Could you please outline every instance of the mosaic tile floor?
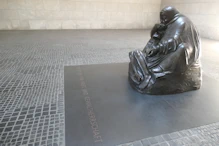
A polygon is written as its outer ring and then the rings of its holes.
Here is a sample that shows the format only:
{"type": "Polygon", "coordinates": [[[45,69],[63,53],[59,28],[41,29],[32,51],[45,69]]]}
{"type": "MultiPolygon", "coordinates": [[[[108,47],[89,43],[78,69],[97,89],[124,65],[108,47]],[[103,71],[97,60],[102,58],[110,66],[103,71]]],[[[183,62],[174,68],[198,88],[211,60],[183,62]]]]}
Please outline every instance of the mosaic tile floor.
{"type": "MultiPolygon", "coordinates": [[[[149,38],[149,31],[143,30],[74,30],[70,31],[0,31],[0,146],[26,145],[45,146],[49,145],[54,146],[65,146],[64,121],[64,66],[67,65],[95,64],[106,63],[125,62],[129,61],[127,53],[131,50],[143,48],[149,38]]],[[[219,64],[217,52],[218,42],[205,39],[203,39],[203,54],[203,59],[205,63],[203,65],[204,73],[216,79],[219,79],[219,64]]]]}

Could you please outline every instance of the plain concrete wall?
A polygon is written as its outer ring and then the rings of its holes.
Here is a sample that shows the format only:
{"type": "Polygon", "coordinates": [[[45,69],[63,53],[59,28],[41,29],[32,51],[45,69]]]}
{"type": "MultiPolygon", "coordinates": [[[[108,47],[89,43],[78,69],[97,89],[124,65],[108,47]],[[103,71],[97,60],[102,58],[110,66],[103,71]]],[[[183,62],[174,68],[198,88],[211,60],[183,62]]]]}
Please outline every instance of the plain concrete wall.
{"type": "Polygon", "coordinates": [[[179,10],[182,13],[190,18],[194,23],[197,27],[202,37],[210,38],[219,40],[219,0],[162,0],[161,8],[165,7],[166,6],[173,6],[179,10]]]}
{"type": "Polygon", "coordinates": [[[24,30],[33,29],[120,29],[143,28],[151,28],[159,19],[159,15],[161,0],[0,0],[0,29],[12,30],[13,29],[26,29],[24,30]]]}

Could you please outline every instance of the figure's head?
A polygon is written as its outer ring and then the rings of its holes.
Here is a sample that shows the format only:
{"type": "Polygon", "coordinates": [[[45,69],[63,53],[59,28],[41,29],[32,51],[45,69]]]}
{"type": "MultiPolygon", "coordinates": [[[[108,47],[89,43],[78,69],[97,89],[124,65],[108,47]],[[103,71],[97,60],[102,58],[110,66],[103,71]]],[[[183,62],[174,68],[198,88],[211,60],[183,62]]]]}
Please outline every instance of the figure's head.
{"type": "Polygon", "coordinates": [[[164,8],[163,8],[161,12],[160,13],[160,19],[161,23],[166,25],[167,24],[172,20],[173,20],[176,15],[179,14],[179,11],[174,8],[175,7],[168,6],[164,8]]]}
{"type": "Polygon", "coordinates": [[[151,33],[151,38],[152,38],[160,40],[163,36],[167,27],[165,25],[161,24],[154,24],[156,25],[152,28],[151,33]]]}

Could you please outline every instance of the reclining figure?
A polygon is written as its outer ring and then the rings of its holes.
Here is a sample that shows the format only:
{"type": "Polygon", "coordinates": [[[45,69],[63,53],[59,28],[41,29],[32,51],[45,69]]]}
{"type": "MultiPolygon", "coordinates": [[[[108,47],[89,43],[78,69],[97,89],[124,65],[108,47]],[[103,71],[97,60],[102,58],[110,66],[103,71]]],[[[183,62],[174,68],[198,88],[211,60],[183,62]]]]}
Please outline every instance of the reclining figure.
{"type": "Polygon", "coordinates": [[[155,25],[151,32],[151,38],[145,47],[143,51],[137,50],[129,53],[130,60],[129,69],[129,80],[132,87],[141,93],[156,94],[170,94],[184,92],[199,89],[201,85],[202,79],[200,60],[200,38],[196,28],[190,20],[185,16],[181,14],[174,8],[169,6],[164,8],[160,13],[160,24],[155,25]]]}

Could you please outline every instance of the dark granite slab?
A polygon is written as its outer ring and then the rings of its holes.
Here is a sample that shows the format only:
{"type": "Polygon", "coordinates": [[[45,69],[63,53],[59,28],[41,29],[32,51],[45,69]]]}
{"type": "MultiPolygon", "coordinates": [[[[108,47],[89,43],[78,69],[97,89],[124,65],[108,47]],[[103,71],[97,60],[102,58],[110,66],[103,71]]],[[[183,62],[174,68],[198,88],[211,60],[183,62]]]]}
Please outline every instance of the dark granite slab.
{"type": "Polygon", "coordinates": [[[219,121],[219,83],[216,81],[206,76],[203,76],[203,87],[199,90],[180,94],[159,96],[145,95],[138,93],[131,88],[128,82],[128,63],[120,63],[116,64],[89,65],[85,66],[69,66],[65,67],[65,88],[65,118],[66,146],[111,146],[129,142],[145,138],[181,130],[200,126],[213,123],[219,121]]]}

